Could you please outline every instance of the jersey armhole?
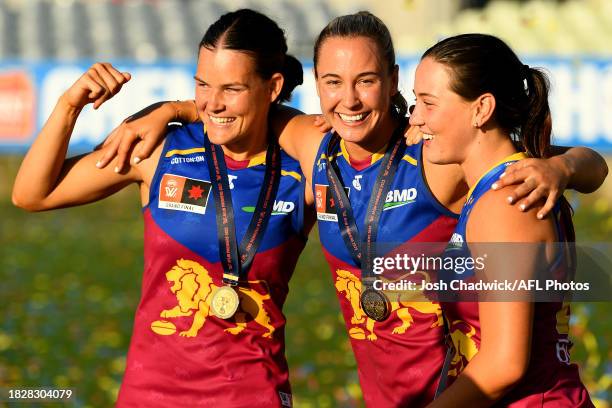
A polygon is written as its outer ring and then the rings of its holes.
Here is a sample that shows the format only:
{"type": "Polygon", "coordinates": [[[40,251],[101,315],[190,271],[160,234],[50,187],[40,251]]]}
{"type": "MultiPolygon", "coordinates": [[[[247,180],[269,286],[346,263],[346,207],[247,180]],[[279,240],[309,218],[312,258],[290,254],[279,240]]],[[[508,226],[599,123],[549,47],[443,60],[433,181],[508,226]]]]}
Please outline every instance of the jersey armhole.
{"type": "Polygon", "coordinates": [[[331,137],[332,133],[328,132],[322,139],[314,159],[312,171],[311,182],[311,187],[313,195],[316,200],[316,187],[315,189],[316,182],[315,177],[316,179],[317,172],[319,165],[318,161],[324,159],[320,159],[327,149],[327,146],[331,137]]]}
{"type": "Polygon", "coordinates": [[[170,140],[177,129],[184,128],[186,131],[186,128],[181,125],[170,125],[165,139],[163,143],[163,146],[153,178],[149,190],[149,197],[148,204],[142,207],[141,211],[144,213],[151,203],[156,197],[153,197],[153,192],[160,193],[156,187],[158,184],[163,172],[166,168],[165,156],[170,146],[171,140],[170,140]]]}
{"type": "Polygon", "coordinates": [[[430,202],[441,214],[457,219],[459,219],[460,215],[451,211],[438,200],[433,193],[430,188],[425,175],[422,150],[423,148],[422,141],[418,149],[419,154],[418,157],[419,177],[421,182],[424,187],[425,194],[430,202]]]}
{"type": "MultiPolygon", "coordinates": [[[[575,256],[572,256],[572,252],[576,250],[575,247],[575,242],[569,242],[566,234],[564,225],[562,225],[561,214],[561,200],[565,198],[562,197],[558,199],[550,214],[553,218],[553,223],[555,231],[557,251],[554,258],[551,262],[553,268],[558,266],[563,261],[564,257],[568,257],[568,264],[575,268],[575,256]],[[561,243],[565,244],[562,248],[561,243]],[[573,250],[571,245],[574,245],[573,250]]],[[[575,271],[569,273],[575,274],[575,271]]]]}
{"type": "Polygon", "coordinates": [[[305,200],[305,196],[306,182],[304,176],[301,182],[300,181],[300,186],[298,198],[299,202],[299,207],[297,221],[298,235],[305,243],[308,239],[308,234],[304,229],[305,225],[304,225],[306,205],[305,200]]]}

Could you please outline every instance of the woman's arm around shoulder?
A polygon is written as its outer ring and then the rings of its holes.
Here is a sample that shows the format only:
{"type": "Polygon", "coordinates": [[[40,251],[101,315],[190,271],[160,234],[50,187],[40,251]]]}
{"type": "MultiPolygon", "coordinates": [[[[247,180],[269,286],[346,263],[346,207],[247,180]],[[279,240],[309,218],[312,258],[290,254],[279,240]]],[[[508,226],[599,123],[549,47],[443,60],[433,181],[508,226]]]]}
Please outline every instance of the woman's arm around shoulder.
{"type": "Polygon", "coordinates": [[[584,147],[573,147],[551,146],[550,150],[553,156],[547,159],[532,158],[521,160],[506,168],[505,172],[497,183],[495,187],[500,188],[508,185],[523,182],[508,194],[508,200],[522,210],[530,207],[542,197],[547,197],[546,203],[537,214],[539,218],[543,218],[553,209],[555,204],[566,188],[570,188],[582,193],[591,193],[597,190],[604,182],[608,173],[608,167],[604,158],[594,150],[584,147]]]}
{"type": "Polygon", "coordinates": [[[298,115],[292,117],[285,126],[279,129],[279,142],[282,148],[291,156],[299,161],[301,168],[306,180],[306,201],[309,205],[314,202],[314,198],[312,190],[312,174],[317,152],[325,133],[329,128],[325,123],[321,121],[320,115],[298,115]]]}

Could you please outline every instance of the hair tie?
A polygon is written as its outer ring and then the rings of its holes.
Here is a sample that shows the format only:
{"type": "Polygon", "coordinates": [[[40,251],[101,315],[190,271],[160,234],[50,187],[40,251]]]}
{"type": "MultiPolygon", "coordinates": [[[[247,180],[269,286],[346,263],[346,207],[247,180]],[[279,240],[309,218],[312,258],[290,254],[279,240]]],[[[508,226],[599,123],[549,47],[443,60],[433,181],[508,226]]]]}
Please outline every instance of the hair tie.
{"type": "Polygon", "coordinates": [[[529,77],[531,68],[528,65],[524,64],[521,68],[521,76],[523,83],[524,90],[526,95],[529,96],[530,93],[529,88],[529,77]]]}
{"type": "Polygon", "coordinates": [[[522,78],[527,79],[528,79],[530,72],[531,69],[528,65],[524,64],[521,69],[521,74],[522,78]]]}

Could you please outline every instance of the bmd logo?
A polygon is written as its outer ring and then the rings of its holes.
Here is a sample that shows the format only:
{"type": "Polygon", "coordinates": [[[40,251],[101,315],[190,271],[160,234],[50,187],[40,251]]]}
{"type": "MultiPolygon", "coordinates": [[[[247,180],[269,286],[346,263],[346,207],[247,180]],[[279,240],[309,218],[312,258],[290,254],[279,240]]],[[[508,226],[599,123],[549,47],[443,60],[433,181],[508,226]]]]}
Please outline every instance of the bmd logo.
{"type": "Polygon", "coordinates": [[[385,202],[383,211],[399,207],[415,202],[417,197],[417,192],[416,188],[400,189],[393,190],[388,192],[385,202]]]}
{"type": "MultiPolygon", "coordinates": [[[[286,215],[292,212],[295,208],[295,203],[288,201],[279,200],[274,202],[273,209],[271,215],[286,215]]],[[[242,210],[249,213],[253,213],[256,207],[253,206],[246,206],[241,208],[242,210]]]]}
{"type": "Polygon", "coordinates": [[[287,202],[280,200],[279,201],[275,201],[273,208],[273,214],[287,214],[293,211],[296,205],[292,202],[287,202]]]}

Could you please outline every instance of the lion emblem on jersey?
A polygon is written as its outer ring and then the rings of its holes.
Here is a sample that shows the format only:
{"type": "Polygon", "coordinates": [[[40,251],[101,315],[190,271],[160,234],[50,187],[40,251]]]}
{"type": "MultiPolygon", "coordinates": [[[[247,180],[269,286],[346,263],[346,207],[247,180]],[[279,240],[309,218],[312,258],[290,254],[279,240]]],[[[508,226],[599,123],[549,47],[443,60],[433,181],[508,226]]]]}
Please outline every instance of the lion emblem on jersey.
{"type": "MultiPolygon", "coordinates": [[[[191,326],[188,330],[180,332],[179,335],[185,337],[195,337],[210,315],[210,303],[212,295],[217,288],[207,270],[197,262],[183,259],[178,259],[174,267],[166,273],[166,278],[172,285],[170,289],[176,297],[178,304],[171,309],[163,310],[159,316],[165,319],[188,316],[194,316],[191,326]]],[[[238,292],[240,303],[239,309],[231,320],[235,322],[237,326],[225,329],[226,332],[236,335],[245,329],[251,320],[268,329],[262,337],[271,338],[275,329],[270,323],[270,319],[264,307],[263,301],[271,298],[269,293],[262,294],[251,288],[238,287],[238,292]]],[[[171,334],[175,331],[168,333],[168,327],[174,327],[173,323],[166,321],[157,321],[155,328],[152,324],[152,330],[159,334],[171,334]]],[[[252,284],[265,284],[265,281],[248,281],[252,284]]]]}
{"type": "MultiPolygon", "coordinates": [[[[377,322],[367,316],[360,306],[360,298],[362,291],[362,285],[360,280],[348,270],[336,270],[336,280],[335,284],[336,290],[340,293],[344,293],[352,308],[353,312],[351,319],[351,324],[355,325],[349,329],[349,334],[352,338],[359,339],[366,339],[374,341],[378,338],[374,331],[377,322]],[[361,327],[365,325],[365,330],[361,327]]],[[[428,314],[434,316],[435,320],[431,327],[438,327],[443,325],[443,320],[440,305],[432,302],[421,293],[415,295],[413,299],[409,300],[401,300],[399,293],[396,299],[390,299],[391,307],[391,311],[396,313],[397,317],[401,320],[401,324],[395,327],[392,331],[393,334],[404,334],[414,321],[410,311],[412,309],[424,314],[428,314]]],[[[425,272],[416,272],[424,275],[428,281],[429,277],[425,272]]]]}
{"type": "Polygon", "coordinates": [[[448,373],[449,376],[458,376],[463,370],[467,364],[474,356],[479,351],[476,342],[472,338],[476,331],[474,327],[461,320],[456,320],[451,325],[451,333],[450,333],[455,353],[451,362],[451,367],[448,373]],[[463,328],[461,327],[470,329],[467,333],[460,329],[463,328]]]}

